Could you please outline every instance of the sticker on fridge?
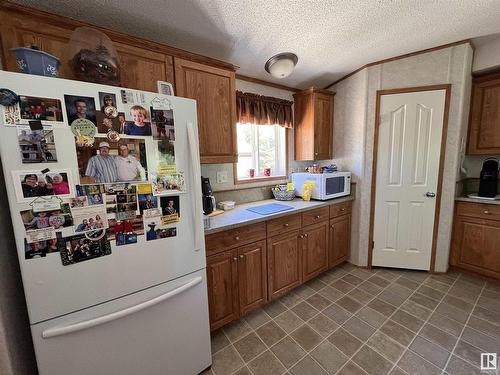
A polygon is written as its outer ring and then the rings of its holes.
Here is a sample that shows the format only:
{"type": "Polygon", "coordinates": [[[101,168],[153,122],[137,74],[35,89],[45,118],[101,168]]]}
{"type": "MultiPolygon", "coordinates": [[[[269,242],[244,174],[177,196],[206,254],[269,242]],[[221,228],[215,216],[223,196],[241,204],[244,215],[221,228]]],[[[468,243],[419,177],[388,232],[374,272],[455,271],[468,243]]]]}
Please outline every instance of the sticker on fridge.
{"type": "Polygon", "coordinates": [[[105,137],[95,137],[94,144],[90,147],[85,147],[76,145],[80,181],[85,184],[130,182],[135,181],[146,181],[147,165],[146,147],[144,139],[134,138],[125,138],[120,140],[120,142],[111,142],[105,137]]]}
{"type": "Polygon", "coordinates": [[[166,109],[155,109],[152,107],[150,108],[151,114],[151,119],[152,131],[153,139],[157,139],[159,140],[163,139],[171,141],[175,141],[174,115],[172,109],[164,110],[166,109]]]}
{"type": "Polygon", "coordinates": [[[166,225],[161,223],[161,217],[154,217],[152,218],[144,219],[144,229],[146,232],[146,241],[158,240],[159,239],[174,237],[177,235],[177,231],[176,227],[170,227],[166,225]]]}
{"type": "Polygon", "coordinates": [[[56,233],[55,238],[39,241],[28,243],[26,239],[24,241],[25,259],[33,259],[37,258],[46,257],[46,254],[58,252],[61,250],[64,245],[64,241],[61,233],[56,233]]]}
{"type": "Polygon", "coordinates": [[[105,238],[95,241],[86,237],[83,233],[75,236],[69,237],[63,239],[63,244],[60,248],[60,253],[63,266],[66,266],[93,259],[111,254],[111,247],[109,242],[105,238]]]}
{"type": "Polygon", "coordinates": [[[162,224],[169,224],[178,222],[180,218],[180,201],[179,196],[165,196],[160,198],[160,205],[162,209],[162,224]]]}
{"type": "Polygon", "coordinates": [[[60,229],[66,227],[71,227],[73,224],[73,220],[70,209],[70,205],[65,203],[60,205],[60,209],[45,211],[34,212],[33,210],[24,210],[20,212],[23,223],[26,229],[38,229],[49,228],[60,229]]]}
{"type": "Polygon", "coordinates": [[[100,206],[92,206],[72,209],[74,232],[79,233],[87,232],[107,228],[108,224],[106,216],[106,209],[104,205],[100,206]]]}
{"type": "Polygon", "coordinates": [[[39,170],[23,170],[21,171],[12,171],[12,177],[18,202],[29,202],[33,200],[32,198],[50,196],[54,195],[62,198],[74,196],[74,184],[72,180],[71,170],[49,170],[46,174],[39,170]]]}
{"type": "Polygon", "coordinates": [[[118,238],[120,234],[134,234],[137,236],[144,234],[144,230],[143,219],[142,215],[137,215],[133,218],[123,220],[113,219],[108,219],[109,227],[107,231],[107,236],[108,240],[112,240],[118,238]]]}

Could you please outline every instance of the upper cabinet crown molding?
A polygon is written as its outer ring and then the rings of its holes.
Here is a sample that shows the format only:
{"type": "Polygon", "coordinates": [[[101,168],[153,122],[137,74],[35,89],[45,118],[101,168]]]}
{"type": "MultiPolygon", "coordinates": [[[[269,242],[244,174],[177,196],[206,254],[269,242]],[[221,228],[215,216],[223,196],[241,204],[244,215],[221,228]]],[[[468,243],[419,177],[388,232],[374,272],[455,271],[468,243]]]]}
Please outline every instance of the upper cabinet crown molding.
{"type": "Polygon", "coordinates": [[[469,134],[468,139],[467,154],[483,155],[500,154],[500,74],[496,73],[478,77],[473,79],[473,84],[471,98],[471,104],[469,122],[469,134]]]}
{"type": "Polygon", "coordinates": [[[327,90],[315,88],[310,88],[294,94],[295,130],[294,128],[295,146],[295,160],[326,160],[332,158],[334,99],[335,93],[327,90]]]}

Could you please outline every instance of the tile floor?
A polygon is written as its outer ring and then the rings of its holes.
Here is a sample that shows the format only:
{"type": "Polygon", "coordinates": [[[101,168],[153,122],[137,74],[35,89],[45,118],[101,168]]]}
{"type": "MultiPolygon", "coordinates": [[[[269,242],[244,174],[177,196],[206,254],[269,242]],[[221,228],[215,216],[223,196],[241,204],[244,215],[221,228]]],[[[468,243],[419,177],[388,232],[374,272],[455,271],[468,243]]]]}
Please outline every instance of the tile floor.
{"type": "Polygon", "coordinates": [[[421,272],[385,269],[366,270],[345,264],[319,276],[272,303],[217,331],[212,334],[213,367],[203,374],[252,374],[256,375],[277,374],[308,375],[335,374],[423,374],[427,375],[438,374],[463,375],[480,374],[480,352],[500,352],[500,287],[477,278],[458,273],[435,275],[421,272]]]}

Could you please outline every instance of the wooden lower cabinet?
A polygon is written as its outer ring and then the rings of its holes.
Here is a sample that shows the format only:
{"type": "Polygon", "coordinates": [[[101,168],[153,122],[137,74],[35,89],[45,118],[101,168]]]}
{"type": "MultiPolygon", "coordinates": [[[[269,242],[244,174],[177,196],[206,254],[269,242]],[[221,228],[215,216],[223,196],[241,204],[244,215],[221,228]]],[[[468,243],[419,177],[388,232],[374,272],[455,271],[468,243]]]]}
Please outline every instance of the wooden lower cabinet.
{"type": "Polygon", "coordinates": [[[267,290],[266,241],[263,240],[255,243],[207,257],[207,277],[210,323],[212,331],[236,319],[259,306],[267,302],[267,290]]]}
{"type": "Polygon", "coordinates": [[[328,242],[329,238],[328,221],[324,221],[320,223],[307,226],[302,229],[301,239],[302,245],[302,257],[303,261],[302,272],[302,281],[304,282],[313,278],[328,269],[328,242]]]}
{"type": "Polygon", "coordinates": [[[206,236],[208,295],[211,331],[217,329],[237,319],[271,300],[277,299],[300,285],[348,259],[350,255],[351,211],[351,202],[334,203],[337,207],[324,207],[231,229],[206,236]]]}
{"type": "Polygon", "coordinates": [[[351,222],[351,214],[334,218],[330,220],[329,237],[328,267],[331,268],[348,259],[350,255],[351,222]]]}
{"type": "Polygon", "coordinates": [[[261,305],[267,302],[267,265],[266,242],[267,241],[264,240],[242,247],[238,249],[238,279],[239,301],[239,314],[243,315],[261,305]]]}
{"type": "Polygon", "coordinates": [[[454,266],[460,267],[483,275],[500,279],[500,221],[457,215],[455,218],[454,233],[452,243],[452,250],[450,259],[450,263],[454,266]]]}
{"type": "Polygon", "coordinates": [[[208,295],[209,306],[210,324],[212,330],[216,329],[238,318],[238,301],[237,250],[234,250],[207,257],[207,273],[208,295]]]}
{"type": "Polygon", "coordinates": [[[284,294],[291,289],[302,283],[302,275],[301,242],[299,236],[299,230],[288,233],[271,237],[267,240],[268,258],[268,282],[269,300],[274,299],[284,294]]]}

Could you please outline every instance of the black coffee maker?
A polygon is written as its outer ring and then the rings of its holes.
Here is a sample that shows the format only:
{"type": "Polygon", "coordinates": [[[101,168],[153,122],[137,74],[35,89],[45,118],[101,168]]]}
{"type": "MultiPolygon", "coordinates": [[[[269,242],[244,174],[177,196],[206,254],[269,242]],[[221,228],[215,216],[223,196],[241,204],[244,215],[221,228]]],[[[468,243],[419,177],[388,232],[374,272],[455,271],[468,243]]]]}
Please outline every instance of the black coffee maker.
{"type": "Polygon", "coordinates": [[[488,158],[483,162],[483,166],[480,175],[480,180],[478,196],[488,198],[494,198],[497,194],[499,171],[499,164],[497,159],[493,158],[488,158]]]}
{"type": "Polygon", "coordinates": [[[212,194],[212,190],[209,179],[202,176],[201,178],[203,206],[203,211],[205,215],[207,215],[213,212],[215,208],[215,198],[212,194]]]}

